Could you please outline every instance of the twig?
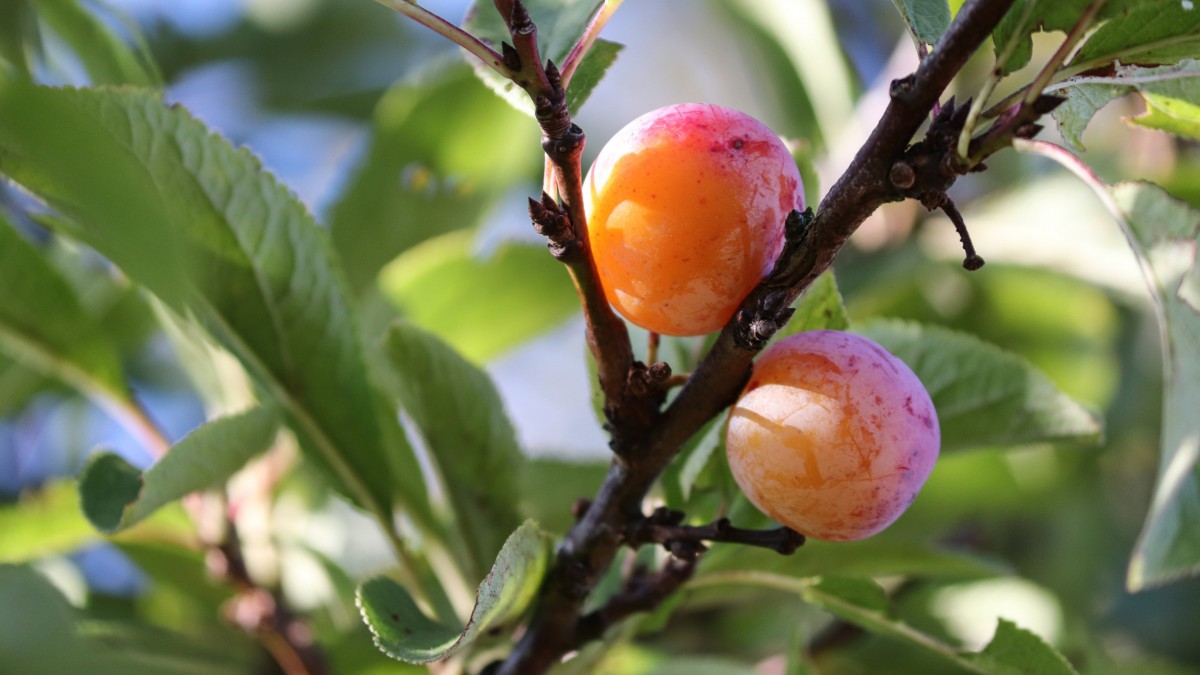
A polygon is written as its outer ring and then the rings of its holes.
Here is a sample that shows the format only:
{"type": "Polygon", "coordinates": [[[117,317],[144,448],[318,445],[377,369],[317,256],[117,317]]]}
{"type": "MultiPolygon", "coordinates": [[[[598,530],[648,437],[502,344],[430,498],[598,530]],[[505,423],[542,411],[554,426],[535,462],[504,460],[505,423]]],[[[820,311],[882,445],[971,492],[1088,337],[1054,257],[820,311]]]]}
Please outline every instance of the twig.
{"type": "Polygon", "coordinates": [[[628,525],[624,534],[626,545],[636,548],[649,543],[660,544],[675,557],[684,560],[696,560],[707,548],[702,542],[715,542],[734,543],[770,549],[788,556],[806,542],[804,535],[784,527],[768,530],[752,530],[734,527],[728,518],[722,518],[709,525],[701,526],[681,525],[685,513],[660,507],[648,517],[636,520],[628,525]]]}
{"type": "Polygon", "coordinates": [[[695,560],[667,559],[662,569],[651,575],[643,568],[638,568],[626,581],[621,591],[610,599],[600,608],[581,617],[576,634],[577,647],[601,638],[608,629],[636,613],[653,611],[678,590],[695,572],[695,560]]]}
{"type": "Polygon", "coordinates": [[[609,20],[621,5],[624,0],[606,0],[599,10],[592,18],[582,35],[563,61],[561,70],[564,86],[568,86],[576,70],[609,20]]]}
{"type": "Polygon", "coordinates": [[[503,77],[511,79],[515,74],[506,64],[503,57],[476,37],[416,3],[409,0],[375,0],[376,2],[401,14],[432,30],[462,47],[503,77]]]}

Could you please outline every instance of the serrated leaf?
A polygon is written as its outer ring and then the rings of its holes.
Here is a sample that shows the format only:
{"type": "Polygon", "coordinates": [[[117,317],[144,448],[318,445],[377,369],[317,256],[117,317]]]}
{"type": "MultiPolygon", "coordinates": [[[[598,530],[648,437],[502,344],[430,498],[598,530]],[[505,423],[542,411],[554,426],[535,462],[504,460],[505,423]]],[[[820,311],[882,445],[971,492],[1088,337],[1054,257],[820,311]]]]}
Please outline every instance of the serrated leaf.
{"type": "Polygon", "coordinates": [[[1134,66],[1117,68],[1115,76],[1107,78],[1087,77],[1076,81],[1068,80],[1058,85],[1054,89],[1065,89],[1067,101],[1052,112],[1065,139],[1076,149],[1083,150],[1082,133],[1096,112],[1109,102],[1129,93],[1137,92],[1147,100],[1148,114],[1129,120],[1139,125],[1159,129],[1187,137],[1200,137],[1200,61],[1189,59],[1172,65],[1152,68],[1134,66]]]}
{"type": "Polygon", "coordinates": [[[1057,389],[1052,382],[1021,357],[980,341],[971,336],[941,328],[896,321],[881,321],[858,327],[855,331],[880,343],[912,368],[929,392],[938,413],[943,450],[1019,445],[1052,441],[1096,441],[1101,433],[1101,423],[1097,417],[1057,389]]]}
{"type": "Polygon", "coordinates": [[[1036,673],[1040,675],[1073,675],[1077,672],[1065,658],[1036,634],[1017,626],[1012,622],[1002,618],[999,621],[993,638],[981,653],[968,655],[969,660],[975,662],[983,671],[997,675],[1021,675],[1027,673],[1036,673]]]}
{"type": "Polygon", "coordinates": [[[221,418],[199,427],[175,445],[147,471],[141,472],[119,455],[109,452],[95,453],[80,474],[79,489],[82,510],[98,530],[110,534],[129,528],[165,505],[193,492],[218,485],[227,480],[250,460],[270,448],[278,428],[278,417],[272,409],[256,408],[238,415],[221,418]]]}
{"type": "Polygon", "coordinates": [[[517,181],[538,171],[541,163],[536,128],[532,122],[495,98],[462,63],[395,85],[386,92],[375,109],[371,140],[364,158],[329,215],[332,240],[345,264],[350,285],[357,293],[372,286],[380,269],[391,259],[427,238],[477,224],[497,195],[517,181]]]}
{"type": "Polygon", "coordinates": [[[912,33],[921,41],[928,44],[935,44],[948,28],[951,20],[950,8],[947,0],[893,0],[893,3],[912,33]]]}
{"type": "Polygon", "coordinates": [[[131,89],[73,90],[32,87],[0,78],[0,171],[48,202],[73,225],[70,234],[86,241],[182,316],[195,319],[242,360],[249,372],[285,405],[306,454],[345,495],[387,521],[393,503],[398,501],[419,524],[432,521],[419,465],[367,371],[348,294],[326,235],[295,197],[263,170],[257,159],[213,134],[179,107],[165,105],[158,94],[131,89]]]}
{"type": "Polygon", "coordinates": [[[1072,59],[1072,66],[1102,65],[1118,60],[1123,63],[1155,64],[1168,63],[1187,58],[1200,58],[1200,12],[1181,0],[1109,0],[1101,15],[1109,19],[1087,41],[1072,59]]]}
{"type": "Polygon", "coordinates": [[[1143,269],[1157,310],[1163,347],[1165,384],[1160,466],[1151,505],[1130,562],[1125,585],[1135,592],[1182,577],[1200,574],[1200,419],[1195,412],[1200,409],[1200,276],[1200,212],[1150,183],[1123,183],[1111,187],[1104,184],[1076,158],[1051,146],[1032,144],[1026,149],[1041,152],[1065,165],[1090,186],[1120,224],[1143,269]]]}
{"type": "Polygon", "coordinates": [[[35,0],[34,4],[41,19],[75,52],[94,85],[127,84],[147,86],[161,86],[161,78],[135,24],[125,21],[125,28],[133,33],[136,49],[127,44],[111,30],[107,24],[90,9],[77,0],[35,0]]]}
{"type": "Polygon", "coordinates": [[[606,72],[615,62],[620,52],[624,49],[624,45],[602,39],[597,39],[577,68],[568,86],[566,94],[566,102],[569,110],[573,113],[578,113],[606,72]]]}
{"type": "Polygon", "coordinates": [[[4,533],[0,540],[0,563],[25,562],[45,555],[67,553],[96,538],[95,532],[80,511],[78,493],[70,481],[45,485],[37,490],[22,494],[15,503],[0,505],[0,532],[4,533]]]}
{"type": "MultiPolygon", "coordinates": [[[[5,289],[0,295],[0,349],[17,360],[11,367],[32,366],[44,374],[54,377],[82,392],[101,399],[127,400],[128,392],[117,350],[94,317],[86,311],[74,290],[39,250],[18,234],[0,213],[0,288],[5,289]]],[[[20,371],[5,370],[20,378],[20,371]]]]}
{"type": "Polygon", "coordinates": [[[391,658],[413,663],[425,663],[448,658],[491,628],[498,627],[520,615],[532,600],[551,561],[551,540],[529,520],[507,539],[490,572],[478,588],[475,605],[465,627],[449,627],[431,620],[422,613],[406,590],[390,578],[378,577],[365,582],[358,588],[357,600],[363,619],[373,634],[376,646],[391,658]]]}
{"type": "Polygon", "coordinates": [[[1112,188],[1112,202],[1146,271],[1159,312],[1164,346],[1165,389],[1160,470],[1153,500],[1131,561],[1127,583],[1135,591],[1182,576],[1200,574],[1200,420],[1196,413],[1200,406],[1200,267],[1196,260],[1200,245],[1200,212],[1168,196],[1161,188],[1147,184],[1125,183],[1112,188]]]}
{"type": "Polygon", "coordinates": [[[1097,84],[1089,83],[1072,86],[1065,90],[1066,100],[1052,114],[1064,139],[1073,147],[1081,151],[1086,149],[1081,139],[1083,134],[1094,115],[1107,104],[1129,93],[1127,88],[1111,84],[1097,84]]]}
{"type": "Polygon", "coordinates": [[[505,539],[520,523],[515,506],[517,495],[517,468],[523,459],[515,434],[494,384],[485,372],[462,357],[443,341],[405,321],[397,321],[389,330],[385,345],[393,371],[393,389],[402,407],[420,430],[449,489],[448,496],[456,514],[455,522],[461,531],[473,564],[464,568],[470,576],[481,575],[503,544],[505,539]]]}
{"type": "MultiPolygon", "coordinates": [[[[528,0],[524,5],[538,29],[539,52],[543,60],[549,59],[561,66],[569,52],[585,31],[591,18],[603,4],[605,0],[528,0]]],[[[567,95],[575,101],[569,108],[574,114],[586,99],[616,56],[621,47],[614,43],[597,40],[592,49],[576,71],[577,76],[587,67],[582,81],[577,83],[574,78],[569,84],[567,95]]],[[[488,42],[498,51],[501,42],[512,42],[505,22],[491,1],[477,0],[468,11],[463,27],[470,32],[488,42]]],[[[533,116],[533,104],[527,92],[472,57],[472,64],[480,79],[516,109],[533,116]]]]}
{"type": "Polygon", "coordinates": [[[381,274],[381,290],[413,323],[436,334],[473,362],[481,363],[566,320],[578,310],[578,300],[564,267],[541,246],[515,242],[505,243],[488,255],[474,253],[471,232],[455,232],[429,241],[406,252],[387,266],[381,274]]]}

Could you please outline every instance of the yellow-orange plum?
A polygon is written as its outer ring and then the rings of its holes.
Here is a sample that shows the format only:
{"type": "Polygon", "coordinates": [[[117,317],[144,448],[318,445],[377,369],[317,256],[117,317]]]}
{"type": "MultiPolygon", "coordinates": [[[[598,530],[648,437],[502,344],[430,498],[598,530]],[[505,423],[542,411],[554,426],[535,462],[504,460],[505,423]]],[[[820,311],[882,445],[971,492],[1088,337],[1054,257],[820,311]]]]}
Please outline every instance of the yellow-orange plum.
{"type": "Polygon", "coordinates": [[[588,241],[609,303],[628,320],[650,331],[677,336],[702,335],[716,330],[726,323],[746,295],[770,270],[783,245],[785,216],[793,209],[804,209],[803,189],[798,169],[786,147],[768,127],[744,113],[712,104],[685,103],[661,108],[639,117],[618,132],[599,153],[584,182],[584,203],[588,218],[588,241]]]}
{"type": "Polygon", "coordinates": [[[872,340],[853,334],[824,330],[794,334],[769,347],[755,362],[751,379],[730,413],[726,438],[727,459],[736,481],[751,502],[776,521],[810,537],[834,542],[862,539],[885,529],[908,508],[932,471],[941,446],[937,414],[925,387],[907,365],[872,340]]]}

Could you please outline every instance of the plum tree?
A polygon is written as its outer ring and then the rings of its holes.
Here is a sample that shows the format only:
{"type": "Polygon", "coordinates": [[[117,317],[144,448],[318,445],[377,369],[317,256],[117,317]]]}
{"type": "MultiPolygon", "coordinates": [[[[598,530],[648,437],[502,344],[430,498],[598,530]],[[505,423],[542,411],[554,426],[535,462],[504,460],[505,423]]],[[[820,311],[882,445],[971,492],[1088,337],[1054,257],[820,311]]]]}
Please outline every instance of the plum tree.
{"type": "Polygon", "coordinates": [[[752,376],[730,414],[726,439],[727,457],[736,481],[751,502],[773,519],[808,536],[831,541],[857,540],[877,533],[893,522],[907,509],[930,474],[939,452],[940,436],[936,412],[926,389],[908,366],[870,339],[838,331],[820,330],[791,335],[764,351],[754,365],[752,376]]]}
{"type": "Polygon", "coordinates": [[[659,108],[636,119],[616,134],[599,153],[584,182],[584,203],[588,218],[588,240],[608,301],[626,318],[647,330],[670,335],[700,335],[715,331],[728,321],[739,303],[770,269],[783,246],[783,224],[789,211],[804,209],[803,184],[794,160],[780,139],[761,122],[741,112],[712,104],[686,103],[659,108]]]}

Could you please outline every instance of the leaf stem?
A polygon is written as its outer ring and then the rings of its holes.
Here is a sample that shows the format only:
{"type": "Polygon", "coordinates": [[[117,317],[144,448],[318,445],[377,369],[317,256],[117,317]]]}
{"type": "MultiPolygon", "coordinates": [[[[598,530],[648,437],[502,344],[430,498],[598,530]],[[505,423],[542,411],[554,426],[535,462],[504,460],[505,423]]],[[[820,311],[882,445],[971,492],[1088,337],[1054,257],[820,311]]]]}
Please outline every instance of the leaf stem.
{"type": "Polygon", "coordinates": [[[1022,101],[1022,105],[1029,106],[1040,96],[1055,74],[1065,63],[1082,39],[1098,13],[1108,0],[1093,0],[1076,22],[1061,44],[1039,72],[1026,91],[1022,101]]]}
{"type": "Polygon", "coordinates": [[[478,58],[486,65],[505,78],[511,79],[516,75],[505,63],[503,57],[477,37],[419,5],[417,2],[408,0],[374,0],[379,4],[389,8],[421,24],[457,44],[478,58]]]}
{"type": "Polygon", "coordinates": [[[576,70],[612,16],[622,4],[623,0],[606,0],[598,12],[594,15],[583,33],[566,57],[561,68],[562,79],[564,88],[568,86],[576,70]]]}

